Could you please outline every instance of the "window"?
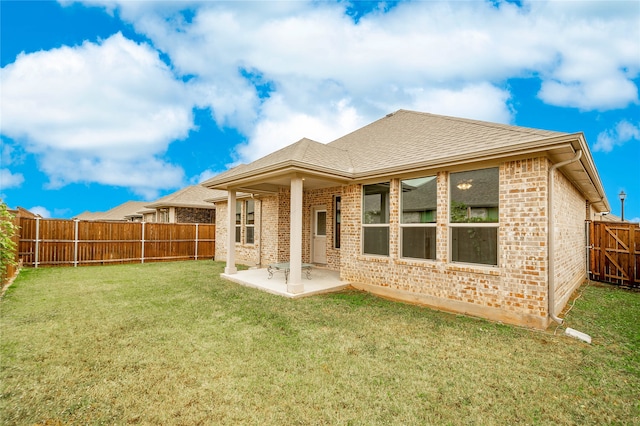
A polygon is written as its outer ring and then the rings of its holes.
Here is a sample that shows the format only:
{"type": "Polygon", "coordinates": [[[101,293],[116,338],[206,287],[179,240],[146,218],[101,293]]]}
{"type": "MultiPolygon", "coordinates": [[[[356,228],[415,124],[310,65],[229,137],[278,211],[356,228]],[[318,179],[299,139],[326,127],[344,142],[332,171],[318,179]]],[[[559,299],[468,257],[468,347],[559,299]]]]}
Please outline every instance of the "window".
{"type": "Polygon", "coordinates": [[[341,196],[336,196],[334,200],[335,209],[334,220],[335,221],[334,226],[334,248],[340,248],[340,236],[341,214],[341,196]]]}
{"type": "Polygon", "coordinates": [[[158,210],[158,216],[159,214],[158,222],[163,223],[169,223],[169,209],[165,208],[158,210]]]}
{"type": "Polygon", "coordinates": [[[363,232],[363,253],[388,256],[389,254],[389,198],[390,186],[388,182],[386,183],[367,185],[363,185],[363,216],[362,220],[363,232]]]}
{"type": "Polygon", "coordinates": [[[435,176],[429,176],[414,179],[402,180],[400,184],[401,192],[401,218],[400,222],[401,234],[401,256],[406,258],[435,259],[436,255],[436,222],[437,200],[437,180],[435,176]]]}
{"type": "Polygon", "coordinates": [[[255,203],[253,199],[245,201],[245,244],[254,244],[254,232],[255,218],[254,211],[255,203]]]}
{"type": "Polygon", "coordinates": [[[450,221],[451,233],[452,261],[493,265],[497,265],[497,243],[499,212],[499,168],[484,169],[450,174],[450,221]]]}
{"type": "Polygon", "coordinates": [[[242,223],[241,219],[242,215],[242,202],[238,200],[236,200],[235,221],[235,242],[237,243],[241,243],[241,227],[242,223]]]}
{"type": "Polygon", "coordinates": [[[326,233],[327,229],[326,224],[327,212],[324,210],[318,210],[314,213],[316,214],[314,235],[324,237],[326,237],[326,233]]]}

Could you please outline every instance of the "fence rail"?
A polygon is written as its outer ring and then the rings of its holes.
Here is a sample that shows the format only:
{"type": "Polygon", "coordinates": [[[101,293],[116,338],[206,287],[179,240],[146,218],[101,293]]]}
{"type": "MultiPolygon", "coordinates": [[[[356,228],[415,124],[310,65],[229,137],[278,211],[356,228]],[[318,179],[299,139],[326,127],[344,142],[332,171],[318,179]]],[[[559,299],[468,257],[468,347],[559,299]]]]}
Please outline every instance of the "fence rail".
{"type": "Polygon", "coordinates": [[[589,223],[590,248],[589,265],[590,279],[633,287],[640,287],[640,225],[626,222],[593,222],[589,223]]]}
{"type": "Polygon", "coordinates": [[[107,222],[30,218],[21,217],[20,222],[20,237],[18,245],[18,258],[22,261],[24,266],[76,266],[117,263],[138,263],[162,261],[212,259],[215,255],[215,224],[178,224],[131,222],[107,222]]]}

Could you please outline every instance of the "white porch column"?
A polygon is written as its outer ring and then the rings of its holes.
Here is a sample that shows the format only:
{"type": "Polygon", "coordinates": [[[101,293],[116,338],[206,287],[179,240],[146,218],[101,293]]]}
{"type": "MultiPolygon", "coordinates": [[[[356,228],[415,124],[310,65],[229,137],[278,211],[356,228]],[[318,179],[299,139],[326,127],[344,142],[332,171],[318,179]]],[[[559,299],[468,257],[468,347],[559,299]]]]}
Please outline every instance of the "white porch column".
{"type": "Polygon", "coordinates": [[[226,261],[225,274],[237,274],[237,269],[235,265],[235,232],[236,198],[236,192],[232,190],[228,190],[228,215],[227,226],[228,230],[227,237],[227,250],[226,261]]]}
{"type": "Polygon", "coordinates": [[[302,251],[302,221],[303,199],[303,180],[299,177],[291,178],[290,220],[290,270],[287,291],[294,294],[303,292],[304,288],[301,277],[302,251]]]}

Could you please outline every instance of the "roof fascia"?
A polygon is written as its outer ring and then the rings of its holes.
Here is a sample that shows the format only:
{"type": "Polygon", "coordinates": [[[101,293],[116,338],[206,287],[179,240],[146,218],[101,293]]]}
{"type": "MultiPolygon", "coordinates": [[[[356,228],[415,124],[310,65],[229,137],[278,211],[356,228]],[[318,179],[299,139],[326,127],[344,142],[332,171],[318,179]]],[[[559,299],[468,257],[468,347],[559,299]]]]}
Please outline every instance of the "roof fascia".
{"type": "Polygon", "coordinates": [[[349,181],[352,177],[352,173],[344,172],[338,170],[325,167],[316,166],[297,161],[286,161],[275,165],[253,170],[233,176],[227,178],[223,177],[218,181],[215,177],[205,184],[207,188],[228,190],[230,188],[240,187],[250,182],[254,182],[258,180],[267,180],[270,178],[287,176],[293,173],[298,173],[322,177],[339,182],[349,181]]]}
{"type": "MultiPolygon", "coordinates": [[[[227,179],[223,179],[219,182],[210,182],[207,187],[213,189],[250,191],[247,187],[251,184],[276,178],[284,178],[295,175],[306,176],[311,176],[339,183],[345,183],[351,181],[352,177],[351,174],[343,173],[339,171],[327,168],[319,167],[309,167],[308,164],[292,161],[285,164],[281,164],[276,167],[263,168],[227,179]]],[[[268,190],[263,192],[270,193],[268,190]]]]}
{"type": "Polygon", "coordinates": [[[216,207],[206,204],[200,204],[178,203],[159,203],[157,204],[151,204],[143,207],[152,209],[167,208],[175,207],[188,208],[195,208],[212,209],[216,207]]]}
{"type": "Polygon", "coordinates": [[[581,163],[585,172],[589,177],[590,181],[601,198],[600,201],[604,207],[603,211],[610,211],[611,209],[609,202],[606,196],[606,193],[587,143],[583,133],[581,132],[574,134],[577,136],[573,146],[576,151],[579,149],[582,150],[583,154],[580,160],[581,163]]]}
{"type": "MultiPolygon", "coordinates": [[[[593,203],[602,203],[603,211],[609,211],[610,207],[605,192],[583,133],[581,132],[556,136],[520,145],[516,150],[512,147],[485,151],[482,156],[471,156],[467,154],[456,157],[451,157],[444,162],[436,160],[399,167],[391,168],[369,172],[354,174],[354,180],[363,183],[400,176],[407,176],[407,171],[411,170],[410,175],[416,176],[420,173],[433,173],[443,169],[454,170],[472,164],[476,165],[482,164],[487,166],[496,165],[501,162],[514,160],[529,157],[533,154],[544,154],[547,158],[551,152],[569,148],[575,153],[579,148],[583,153],[580,162],[592,185],[601,200],[589,200],[593,203]]],[[[576,182],[571,179],[576,186],[578,186],[576,182]]]]}
{"type": "Polygon", "coordinates": [[[411,164],[400,167],[396,167],[354,174],[354,179],[359,180],[368,180],[383,177],[406,174],[408,170],[422,171],[463,168],[467,165],[480,163],[497,164],[506,160],[529,157],[533,154],[545,153],[551,150],[572,147],[569,142],[555,144],[551,146],[532,146],[535,144],[526,144],[531,147],[523,147],[514,152],[502,149],[496,150],[484,151],[482,156],[466,154],[445,159],[437,159],[426,162],[411,164]]]}

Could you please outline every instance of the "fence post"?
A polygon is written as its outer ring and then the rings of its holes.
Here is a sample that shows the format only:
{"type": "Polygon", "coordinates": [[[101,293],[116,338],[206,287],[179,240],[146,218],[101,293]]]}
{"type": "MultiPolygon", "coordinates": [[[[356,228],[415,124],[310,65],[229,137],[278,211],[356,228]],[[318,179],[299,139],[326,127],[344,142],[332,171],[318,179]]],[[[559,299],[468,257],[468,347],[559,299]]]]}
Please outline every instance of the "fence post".
{"type": "Polygon", "coordinates": [[[36,217],[36,225],[35,246],[35,254],[34,267],[38,269],[39,259],[39,235],[40,221],[40,217],[36,217]]]}
{"type": "Polygon", "coordinates": [[[79,233],[78,229],[79,225],[79,220],[75,218],[74,223],[74,267],[77,267],[78,263],[78,243],[79,233]]]}
{"type": "Polygon", "coordinates": [[[196,222],[195,227],[195,260],[198,260],[198,225],[196,222]]]}
{"type": "Polygon", "coordinates": [[[144,263],[145,247],[145,223],[143,220],[141,223],[141,245],[142,243],[141,250],[141,263],[144,263]]]}

